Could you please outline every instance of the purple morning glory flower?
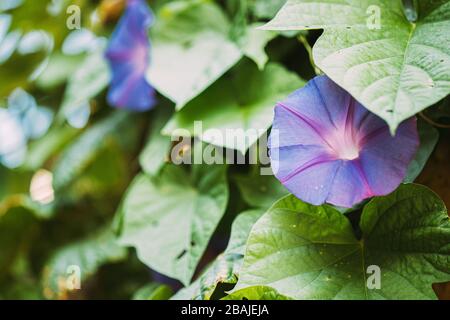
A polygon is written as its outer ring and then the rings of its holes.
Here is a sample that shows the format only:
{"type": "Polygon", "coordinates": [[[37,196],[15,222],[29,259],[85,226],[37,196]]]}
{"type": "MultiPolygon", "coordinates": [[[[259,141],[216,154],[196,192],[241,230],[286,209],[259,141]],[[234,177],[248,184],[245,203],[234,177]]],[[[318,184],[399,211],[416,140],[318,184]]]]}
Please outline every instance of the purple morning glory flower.
{"type": "Polygon", "coordinates": [[[417,151],[419,140],[415,118],[406,121],[398,128],[395,138],[391,135],[388,126],[382,119],[371,113],[360,104],[349,94],[325,76],[319,76],[312,80],[303,88],[295,92],[276,106],[274,124],[269,143],[270,155],[273,172],[285,187],[301,200],[316,205],[327,203],[342,207],[350,208],[367,198],[389,194],[396,189],[405,177],[407,168],[417,151]]]}
{"type": "Polygon", "coordinates": [[[138,111],[145,111],[151,109],[155,104],[154,90],[144,76],[149,65],[150,43],[148,36],[148,30],[152,23],[153,19],[153,15],[145,0],[128,0],[127,7],[125,12],[111,38],[106,54],[112,73],[112,78],[108,95],[108,102],[113,106],[138,111]]]}

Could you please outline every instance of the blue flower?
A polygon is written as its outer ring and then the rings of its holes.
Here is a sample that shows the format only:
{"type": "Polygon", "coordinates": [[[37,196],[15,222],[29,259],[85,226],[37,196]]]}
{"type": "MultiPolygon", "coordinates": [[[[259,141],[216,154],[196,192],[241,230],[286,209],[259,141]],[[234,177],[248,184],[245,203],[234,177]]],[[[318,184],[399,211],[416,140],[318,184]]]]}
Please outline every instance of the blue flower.
{"type": "Polygon", "coordinates": [[[301,200],[316,205],[327,203],[342,207],[352,207],[367,198],[389,194],[396,189],[405,177],[408,166],[416,154],[419,144],[419,140],[415,118],[405,121],[398,129],[395,137],[391,136],[388,126],[382,119],[371,113],[360,104],[349,94],[324,75],[311,80],[304,88],[297,91],[276,106],[274,123],[269,144],[273,172],[285,187],[301,200]]]}
{"type": "Polygon", "coordinates": [[[153,88],[146,79],[145,74],[149,66],[150,60],[150,43],[147,32],[153,21],[153,15],[149,7],[144,0],[128,0],[127,8],[111,38],[106,54],[112,73],[112,78],[108,95],[108,100],[109,104],[115,107],[138,111],[145,111],[151,109],[155,104],[155,92],[153,88]]]}

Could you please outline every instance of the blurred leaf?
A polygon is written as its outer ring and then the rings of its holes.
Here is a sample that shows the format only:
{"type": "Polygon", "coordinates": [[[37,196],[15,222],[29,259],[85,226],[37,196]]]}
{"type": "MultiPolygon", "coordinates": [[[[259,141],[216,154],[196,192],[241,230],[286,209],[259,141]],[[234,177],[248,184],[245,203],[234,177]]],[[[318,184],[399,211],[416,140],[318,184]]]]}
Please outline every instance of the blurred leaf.
{"type": "Polygon", "coordinates": [[[117,262],[124,259],[127,255],[127,251],[116,243],[115,235],[108,228],[97,233],[87,238],[70,244],[58,250],[47,263],[44,269],[43,281],[44,293],[47,299],[62,299],[67,298],[67,294],[71,291],[72,279],[76,282],[78,279],[72,278],[77,276],[76,271],[80,270],[81,291],[85,281],[90,277],[96,273],[100,266],[109,263],[117,262]]]}
{"type": "Polygon", "coordinates": [[[140,289],[134,294],[133,299],[134,300],[167,300],[171,297],[173,293],[171,288],[165,285],[163,285],[156,283],[152,283],[140,289]]]}
{"type": "Polygon", "coordinates": [[[297,75],[288,71],[279,64],[270,64],[261,72],[252,64],[247,62],[239,65],[235,74],[224,77],[212,86],[203,94],[191,102],[182,110],[175,114],[171,121],[163,128],[163,133],[170,136],[179,129],[187,130],[191,135],[204,133],[199,138],[205,142],[218,146],[238,150],[243,154],[268,130],[272,123],[273,117],[273,110],[276,103],[287,95],[300,88],[304,83],[297,75]],[[196,121],[201,121],[202,132],[195,132],[196,121]]]}
{"type": "Polygon", "coordinates": [[[58,52],[55,52],[50,56],[48,65],[43,71],[41,75],[36,79],[36,84],[41,88],[46,90],[50,90],[55,88],[55,87],[64,83],[75,74],[82,64],[84,56],[80,55],[76,56],[70,56],[64,55],[58,52]]]}
{"type": "Polygon", "coordinates": [[[149,82],[161,93],[176,103],[177,109],[181,109],[191,100],[201,93],[241,59],[242,54],[237,45],[229,39],[230,24],[226,17],[218,6],[210,1],[202,0],[186,0],[172,2],[163,7],[157,14],[156,24],[152,30],[152,63],[148,75],[149,82]]]}
{"type": "Polygon", "coordinates": [[[266,285],[274,288],[281,294],[298,299],[436,299],[431,284],[450,280],[450,221],[444,204],[437,195],[424,186],[410,184],[402,186],[389,196],[375,198],[364,208],[360,223],[362,234],[362,240],[356,239],[349,220],[330,206],[314,206],[303,203],[293,196],[285,197],[275,204],[254,226],[247,243],[247,250],[239,280],[235,290],[257,285],[266,285]],[[369,267],[379,267],[380,288],[370,288],[377,276],[369,267]]]}
{"type": "Polygon", "coordinates": [[[272,19],[276,14],[282,7],[286,2],[286,0],[250,0],[252,7],[254,15],[258,18],[268,19],[272,19]]]}
{"type": "Polygon", "coordinates": [[[234,178],[241,194],[246,203],[253,207],[259,208],[268,209],[278,200],[289,193],[287,189],[273,176],[262,175],[258,172],[247,176],[237,176],[234,178]]]}
{"type": "Polygon", "coordinates": [[[109,137],[119,134],[121,126],[125,125],[129,117],[128,113],[117,111],[107,118],[88,129],[67,148],[66,148],[57,161],[53,169],[54,179],[54,189],[58,190],[67,186],[75,179],[80,176],[88,166],[102,150],[107,142],[109,137]]]}
{"type": "Polygon", "coordinates": [[[143,174],[139,175],[135,180],[128,191],[122,207],[123,215],[121,238],[123,244],[136,247],[140,260],[153,269],[160,273],[179,280],[185,284],[189,284],[198,263],[205,250],[210,239],[225,211],[228,199],[228,188],[226,178],[226,166],[193,166],[191,174],[184,171],[182,167],[171,165],[166,165],[158,176],[153,179],[143,174]]]}
{"type": "MultiPolygon", "coordinates": [[[[11,1],[2,0],[2,6],[11,7],[15,8],[7,12],[12,16],[12,21],[9,32],[4,40],[0,45],[0,60],[2,77],[3,81],[0,81],[0,96],[7,96],[15,87],[22,87],[27,88],[41,73],[46,67],[49,61],[48,57],[52,53],[53,49],[59,45],[69,30],[61,27],[65,25],[67,16],[65,10],[55,15],[51,15],[47,10],[47,6],[51,0],[35,1],[27,1],[25,5],[19,6],[11,1]]],[[[83,5],[83,9],[87,12],[88,10],[83,5]]]]}
{"type": "Polygon", "coordinates": [[[59,194],[63,197],[72,196],[76,200],[81,198],[88,197],[95,199],[104,200],[101,198],[115,195],[120,196],[123,191],[129,182],[129,178],[131,174],[129,171],[129,163],[120,149],[113,145],[108,145],[107,147],[99,151],[95,157],[95,158],[84,171],[82,175],[78,176],[73,182],[69,191],[63,194],[59,194]]]}
{"type": "Polygon", "coordinates": [[[38,300],[43,299],[43,297],[38,279],[34,274],[31,266],[32,262],[27,252],[20,252],[10,269],[8,276],[0,281],[0,300],[38,300]]]}
{"type": "Polygon", "coordinates": [[[439,132],[432,126],[424,121],[419,121],[418,126],[420,141],[420,146],[418,151],[415,157],[409,166],[406,176],[404,180],[405,183],[413,183],[420,174],[424,168],[428,160],[435,148],[439,139],[439,132]]]}
{"type": "Polygon", "coordinates": [[[157,114],[153,116],[151,131],[147,139],[146,145],[139,157],[139,161],[145,173],[151,176],[157,175],[164,165],[168,156],[172,142],[170,138],[161,134],[162,129],[169,119],[172,112],[167,106],[163,106],[163,108],[158,108],[156,111],[157,114]]]}
{"type": "Polygon", "coordinates": [[[44,166],[44,163],[51,157],[56,155],[66,144],[71,142],[77,135],[79,131],[67,125],[61,126],[56,126],[50,129],[50,131],[42,138],[30,144],[26,160],[23,167],[29,170],[36,170],[44,166]]]}
{"type": "Polygon", "coordinates": [[[107,63],[104,58],[103,48],[100,47],[99,49],[89,54],[78,68],[69,79],[66,91],[64,97],[59,116],[69,120],[75,115],[79,115],[79,110],[85,107],[95,97],[106,88],[110,80],[110,75],[107,63]]]}
{"type": "Polygon", "coordinates": [[[269,42],[278,35],[274,32],[266,31],[257,29],[261,24],[254,24],[249,26],[242,42],[242,50],[245,56],[253,60],[257,64],[259,69],[263,70],[267,63],[269,59],[265,51],[265,48],[269,42]]]}
{"type": "Polygon", "coordinates": [[[13,9],[23,4],[24,0],[2,0],[2,1],[0,4],[0,12],[1,12],[13,9]]]}

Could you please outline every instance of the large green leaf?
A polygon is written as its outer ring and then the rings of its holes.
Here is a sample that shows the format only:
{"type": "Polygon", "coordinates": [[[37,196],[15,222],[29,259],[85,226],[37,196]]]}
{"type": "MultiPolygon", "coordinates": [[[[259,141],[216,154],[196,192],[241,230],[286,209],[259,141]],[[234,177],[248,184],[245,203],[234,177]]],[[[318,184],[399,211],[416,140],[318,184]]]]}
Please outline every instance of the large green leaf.
{"type": "Polygon", "coordinates": [[[181,109],[185,104],[202,92],[242,58],[242,53],[237,45],[229,37],[231,26],[227,18],[216,4],[203,0],[189,0],[187,1],[178,1],[165,5],[157,14],[157,22],[152,30],[152,62],[148,74],[149,82],[161,93],[176,103],[177,109],[181,109]]]}
{"type": "Polygon", "coordinates": [[[209,300],[219,284],[236,284],[240,269],[241,268],[245,251],[245,245],[252,227],[265,211],[258,209],[243,212],[237,217],[233,223],[229,242],[226,249],[197,280],[188,287],[181,290],[171,299],[176,300],[209,300]]]}
{"type": "Polygon", "coordinates": [[[317,65],[331,78],[350,93],[371,111],[387,121],[392,131],[404,120],[437,102],[450,93],[450,17],[450,0],[419,0],[419,18],[416,23],[409,22],[405,16],[401,0],[289,0],[273,20],[266,25],[264,29],[275,30],[325,29],[324,33],[314,46],[314,59],[317,65]],[[376,20],[379,13],[379,26],[376,20]]]}
{"type": "Polygon", "coordinates": [[[388,196],[373,199],[363,210],[360,226],[362,231],[362,239],[358,240],[354,235],[351,224],[346,217],[331,207],[325,206],[316,207],[304,203],[292,196],[286,197],[273,206],[255,225],[248,240],[246,254],[237,289],[258,285],[270,286],[283,295],[298,299],[431,299],[436,298],[431,286],[435,282],[450,281],[450,223],[445,206],[438,196],[425,187],[417,185],[402,185],[397,191],[388,196]],[[369,289],[373,276],[370,266],[378,266],[381,272],[380,289],[369,289]]]}
{"type": "Polygon", "coordinates": [[[159,176],[152,178],[143,174],[139,175],[135,180],[129,190],[122,206],[122,227],[121,240],[123,244],[136,247],[139,259],[153,269],[170,277],[178,279],[186,285],[189,284],[199,261],[204,252],[211,237],[226,209],[228,198],[228,188],[226,178],[226,166],[193,166],[190,173],[186,172],[183,167],[172,165],[166,165],[162,170],[159,176]]]}
{"type": "Polygon", "coordinates": [[[236,73],[224,77],[213,85],[203,94],[191,102],[182,110],[175,114],[172,119],[163,130],[163,134],[172,135],[179,129],[183,129],[192,136],[197,136],[205,142],[221,147],[238,150],[243,154],[270,128],[273,118],[273,109],[277,101],[283,98],[305,84],[297,75],[288,71],[279,64],[268,64],[264,71],[260,71],[253,63],[244,62],[236,69],[236,73]],[[196,132],[196,121],[199,125],[201,120],[202,132],[196,132]]]}
{"type": "Polygon", "coordinates": [[[73,289],[68,284],[72,285],[71,276],[79,276],[79,279],[73,279],[80,282],[80,289],[83,289],[84,281],[97,272],[99,267],[105,264],[119,261],[126,258],[127,253],[126,249],[120,246],[116,241],[115,235],[107,228],[89,237],[70,244],[57,251],[45,265],[43,283],[45,295],[49,298],[64,298],[68,292],[73,289]],[[78,270],[81,274],[75,274],[78,270]]]}

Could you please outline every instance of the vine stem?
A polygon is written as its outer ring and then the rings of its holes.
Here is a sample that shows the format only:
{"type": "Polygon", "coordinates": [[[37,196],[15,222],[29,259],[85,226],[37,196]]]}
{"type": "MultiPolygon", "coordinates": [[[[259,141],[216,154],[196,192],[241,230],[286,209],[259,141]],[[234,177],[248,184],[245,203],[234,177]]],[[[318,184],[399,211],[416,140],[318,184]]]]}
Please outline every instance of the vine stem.
{"type": "Polygon", "coordinates": [[[322,73],[320,69],[317,66],[314,61],[312,48],[304,34],[300,34],[298,37],[298,39],[304,46],[308,53],[310,62],[313,67],[316,74],[317,75],[321,75],[322,73]]]}
{"type": "Polygon", "coordinates": [[[427,122],[431,125],[438,128],[449,129],[450,129],[450,125],[446,125],[438,123],[434,121],[430,118],[426,116],[423,112],[420,112],[419,115],[427,122]]]}

